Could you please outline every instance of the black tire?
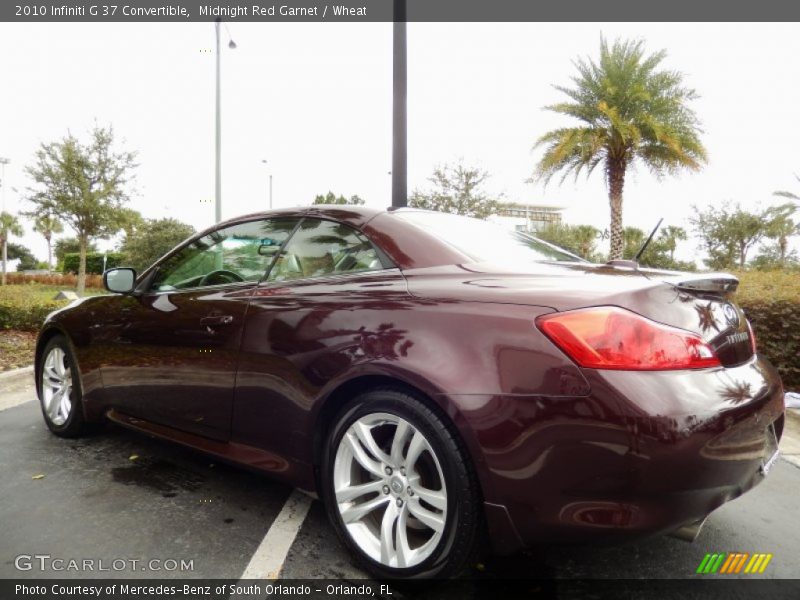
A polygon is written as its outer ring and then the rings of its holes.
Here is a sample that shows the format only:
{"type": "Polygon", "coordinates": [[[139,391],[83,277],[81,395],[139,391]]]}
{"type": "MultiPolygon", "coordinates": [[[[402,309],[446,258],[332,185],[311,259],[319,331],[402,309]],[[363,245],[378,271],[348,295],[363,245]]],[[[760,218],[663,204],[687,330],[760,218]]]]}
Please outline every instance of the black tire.
{"type": "Polygon", "coordinates": [[[343,544],[353,553],[364,568],[379,579],[413,579],[444,578],[457,575],[477,557],[478,542],[482,529],[480,491],[469,457],[458,437],[438,413],[412,394],[393,388],[380,388],[364,392],[348,403],[340,410],[328,432],[323,451],[320,479],[323,499],[328,516],[343,544]],[[385,565],[371,557],[358,546],[346,527],[339,509],[334,491],[334,464],[339,443],[352,424],[363,417],[377,413],[387,413],[402,418],[424,435],[440,463],[447,492],[447,508],[444,529],[433,553],[420,563],[408,568],[399,568],[385,565]]]}
{"type": "Polygon", "coordinates": [[[42,352],[36,375],[40,406],[47,427],[56,435],[67,438],[78,437],[88,432],[90,428],[84,417],[82,401],[83,394],[76,360],[69,344],[64,336],[56,335],[48,341],[42,352]],[[48,358],[54,349],[60,349],[63,354],[63,365],[71,371],[71,389],[69,395],[71,406],[68,417],[61,423],[55,422],[45,407],[46,384],[44,380],[46,364],[48,358]]]}

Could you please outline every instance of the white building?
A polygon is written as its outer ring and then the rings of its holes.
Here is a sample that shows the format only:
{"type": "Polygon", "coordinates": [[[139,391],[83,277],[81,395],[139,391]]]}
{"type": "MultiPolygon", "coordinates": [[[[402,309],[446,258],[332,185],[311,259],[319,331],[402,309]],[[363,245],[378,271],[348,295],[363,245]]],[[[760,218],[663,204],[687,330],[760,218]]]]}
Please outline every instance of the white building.
{"type": "Polygon", "coordinates": [[[561,223],[562,219],[561,213],[565,207],[552,205],[507,202],[499,204],[497,213],[489,217],[489,221],[493,222],[518,231],[535,232],[552,223],[561,223]]]}

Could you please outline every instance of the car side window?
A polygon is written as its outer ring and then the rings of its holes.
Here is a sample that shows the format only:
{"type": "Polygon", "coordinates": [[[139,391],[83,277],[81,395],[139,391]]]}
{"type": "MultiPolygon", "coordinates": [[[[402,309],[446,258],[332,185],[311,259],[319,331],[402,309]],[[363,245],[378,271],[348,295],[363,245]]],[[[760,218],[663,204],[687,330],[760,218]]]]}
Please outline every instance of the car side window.
{"type": "Polygon", "coordinates": [[[376,250],[365,236],[347,225],[327,220],[306,218],[301,223],[270,271],[268,281],[283,281],[328,275],[384,269],[383,265],[376,250]]]}
{"type": "Polygon", "coordinates": [[[151,290],[156,291],[182,290],[208,286],[242,282],[255,282],[260,281],[279,250],[296,226],[298,219],[294,218],[265,219],[238,224],[215,231],[194,241],[161,263],[151,285],[151,290]]]}

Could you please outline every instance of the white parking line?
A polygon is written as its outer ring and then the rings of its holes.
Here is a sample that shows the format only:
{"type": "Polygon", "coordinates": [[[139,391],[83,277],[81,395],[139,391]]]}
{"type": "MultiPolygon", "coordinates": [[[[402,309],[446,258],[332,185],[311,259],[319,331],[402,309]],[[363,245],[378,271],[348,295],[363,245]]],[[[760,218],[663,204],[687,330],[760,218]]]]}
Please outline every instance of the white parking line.
{"type": "Polygon", "coordinates": [[[240,579],[277,579],[279,575],[291,546],[305,519],[313,500],[298,490],[293,490],[282,509],[253,555],[243,574],[240,579]]]}

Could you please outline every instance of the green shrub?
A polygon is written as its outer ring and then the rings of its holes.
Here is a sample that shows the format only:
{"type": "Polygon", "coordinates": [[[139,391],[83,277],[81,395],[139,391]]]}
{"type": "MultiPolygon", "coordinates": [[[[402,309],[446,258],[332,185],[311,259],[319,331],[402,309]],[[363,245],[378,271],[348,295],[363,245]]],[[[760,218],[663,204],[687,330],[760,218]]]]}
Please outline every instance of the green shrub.
{"type": "Polygon", "coordinates": [[[752,324],[757,340],[758,351],[767,357],[777,368],[787,389],[800,389],[800,273],[781,271],[747,271],[735,273],[741,282],[736,297],[752,324]]]}
{"type": "MultiPolygon", "coordinates": [[[[103,274],[103,261],[104,253],[98,252],[87,253],[86,260],[86,274],[103,274]]],[[[67,253],[64,255],[63,268],[63,273],[78,273],[80,256],[79,253],[67,253]]],[[[107,256],[106,269],[110,269],[121,265],[123,259],[120,253],[110,252],[104,255],[107,256]]]]}
{"type": "Polygon", "coordinates": [[[28,331],[38,331],[47,315],[51,312],[66,305],[68,301],[64,300],[58,301],[52,299],[58,291],[51,288],[45,288],[46,292],[38,284],[26,284],[24,285],[7,285],[0,288],[0,330],[9,329],[28,331]]]}

